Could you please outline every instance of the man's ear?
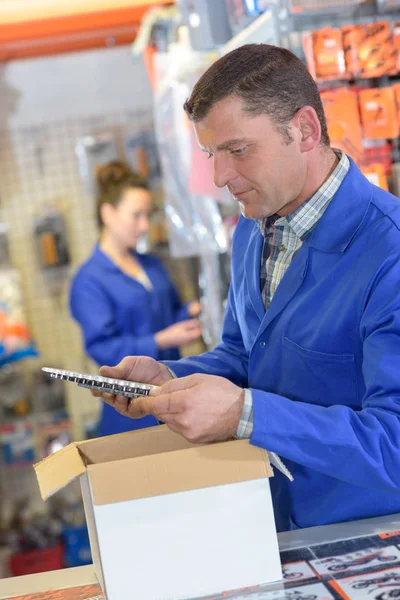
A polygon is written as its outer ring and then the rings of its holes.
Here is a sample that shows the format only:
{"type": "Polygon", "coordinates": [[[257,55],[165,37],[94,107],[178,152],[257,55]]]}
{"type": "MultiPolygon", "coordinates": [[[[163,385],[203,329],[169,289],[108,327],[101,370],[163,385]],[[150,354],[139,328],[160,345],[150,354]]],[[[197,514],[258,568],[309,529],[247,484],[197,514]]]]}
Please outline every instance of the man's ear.
{"type": "Polygon", "coordinates": [[[318,146],[321,140],[321,125],[315,109],[310,106],[305,106],[298,110],[293,120],[294,125],[297,127],[300,133],[300,150],[303,152],[308,152],[312,150],[317,146],[318,146]]]}

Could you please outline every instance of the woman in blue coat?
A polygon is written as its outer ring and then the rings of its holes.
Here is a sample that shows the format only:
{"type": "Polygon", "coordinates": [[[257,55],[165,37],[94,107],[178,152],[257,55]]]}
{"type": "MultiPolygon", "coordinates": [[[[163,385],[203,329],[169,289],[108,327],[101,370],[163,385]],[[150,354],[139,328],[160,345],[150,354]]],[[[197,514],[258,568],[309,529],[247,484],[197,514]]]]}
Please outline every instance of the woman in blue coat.
{"type": "MultiPolygon", "coordinates": [[[[174,360],[179,358],[179,347],[189,344],[201,336],[200,324],[195,318],[200,312],[199,302],[182,304],[176,290],[163,265],[155,256],[137,254],[136,247],[138,239],[148,231],[152,200],[146,182],[122,162],[114,161],[100,168],[98,175],[99,194],[98,201],[98,219],[101,232],[99,243],[95,247],[91,256],[80,268],[73,279],[70,294],[70,308],[72,315],[80,325],[87,354],[100,365],[116,365],[125,355],[145,355],[160,360],[174,360]]],[[[152,416],[147,416],[137,421],[124,417],[104,402],[100,421],[99,435],[108,435],[155,425],[159,422],[152,416]]]]}

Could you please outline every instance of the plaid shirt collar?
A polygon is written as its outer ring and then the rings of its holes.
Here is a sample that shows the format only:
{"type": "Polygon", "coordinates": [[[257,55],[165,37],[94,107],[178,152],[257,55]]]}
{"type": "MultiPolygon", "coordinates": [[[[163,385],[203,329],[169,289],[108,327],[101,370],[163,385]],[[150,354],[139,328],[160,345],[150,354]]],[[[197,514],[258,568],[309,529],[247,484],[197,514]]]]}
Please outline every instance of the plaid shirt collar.
{"type": "Polygon", "coordinates": [[[273,215],[258,221],[261,231],[264,236],[271,226],[288,225],[300,240],[304,241],[316,225],[343,181],[350,167],[350,162],[346,154],[339,150],[334,149],[335,153],[339,159],[339,162],[329,177],[315,193],[315,194],[290,214],[284,217],[279,217],[279,215],[273,215]]]}

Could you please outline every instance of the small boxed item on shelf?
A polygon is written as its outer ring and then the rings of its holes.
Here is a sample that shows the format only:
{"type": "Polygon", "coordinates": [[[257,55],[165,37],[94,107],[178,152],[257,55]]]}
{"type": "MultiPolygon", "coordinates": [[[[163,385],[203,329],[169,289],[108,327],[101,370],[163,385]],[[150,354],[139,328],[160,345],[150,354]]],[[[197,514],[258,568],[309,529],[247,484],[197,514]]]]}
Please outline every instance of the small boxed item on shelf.
{"type": "Polygon", "coordinates": [[[12,553],[9,559],[9,571],[14,576],[19,576],[60,569],[64,566],[64,551],[60,535],[62,525],[60,520],[51,514],[35,514],[27,497],[18,501],[14,507],[14,513],[4,532],[5,540],[12,553]]]}
{"type": "Polygon", "coordinates": [[[318,80],[328,79],[328,80],[345,78],[346,72],[342,33],[340,29],[334,29],[330,27],[326,27],[312,33],[314,59],[316,76],[318,80]]]}
{"type": "Polygon", "coordinates": [[[282,576],[269,482],[272,472],[267,452],[249,444],[248,440],[237,440],[196,446],[163,426],[71,444],[35,465],[42,497],[46,499],[76,478],[80,478],[93,560],[97,577],[108,600],[121,600],[129,589],[130,596],[143,600],[180,599],[211,594],[281,580],[282,576]]]}
{"type": "Polygon", "coordinates": [[[385,169],[383,165],[379,163],[375,163],[361,168],[362,173],[366,176],[369,181],[375,185],[387,191],[388,191],[388,184],[385,172],[385,169]]]}
{"type": "Polygon", "coordinates": [[[398,54],[393,35],[392,29],[387,21],[379,21],[375,23],[365,23],[361,25],[350,25],[342,28],[343,36],[344,53],[347,71],[354,77],[368,78],[371,77],[379,77],[383,75],[395,75],[398,70],[398,54]]]}
{"type": "Polygon", "coordinates": [[[61,569],[64,565],[64,551],[61,543],[55,546],[42,549],[37,549],[26,552],[19,552],[12,555],[9,561],[10,570],[13,576],[20,576],[61,569]]]}
{"type": "Polygon", "coordinates": [[[64,545],[65,565],[68,567],[76,567],[91,564],[92,560],[88,532],[86,525],[76,526],[70,525],[63,528],[62,535],[64,545]]]}
{"type": "Polygon", "coordinates": [[[362,131],[359,112],[357,93],[349,88],[344,87],[320,93],[322,100],[327,121],[328,131],[331,141],[332,146],[340,149],[348,154],[359,163],[363,157],[363,144],[362,131]]]}
{"type": "Polygon", "coordinates": [[[393,25],[394,42],[397,49],[398,55],[398,71],[400,71],[400,21],[393,23],[393,25]]]}
{"type": "Polygon", "coordinates": [[[303,47],[310,73],[319,82],[339,80],[378,78],[382,76],[396,75],[400,69],[400,26],[397,22],[392,26],[387,20],[360,24],[349,24],[337,29],[326,27],[310,32],[303,33],[302,38],[303,47]]]}
{"type": "Polygon", "coordinates": [[[396,74],[398,70],[398,54],[390,24],[384,20],[379,22],[367,23],[360,25],[351,25],[342,28],[343,33],[346,67],[348,72],[355,78],[369,78],[396,74]]]}
{"type": "Polygon", "coordinates": [[[397,110],[394,86],[389,87],[365,89],[360,91],[359,96],[361,114],[364,137],[367,139],[383,139],[388,138],[390,139],[397,138],[399,134],[399,124],[397,114],[397,110]]]}
{"type": "Polygon", "coordinates": [[[396,107],[398,124],[400,129],[400,83],[397,84],[396,83],[393,87],[395,98],[396,107]]]}

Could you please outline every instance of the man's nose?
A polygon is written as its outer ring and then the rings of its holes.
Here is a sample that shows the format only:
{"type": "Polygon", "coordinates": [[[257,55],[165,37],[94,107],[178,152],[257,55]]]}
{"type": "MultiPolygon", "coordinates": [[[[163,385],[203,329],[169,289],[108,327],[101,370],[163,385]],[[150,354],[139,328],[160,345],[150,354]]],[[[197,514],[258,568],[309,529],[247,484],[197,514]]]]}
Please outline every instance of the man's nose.
{"type": "Polygon", "coordinates": [[[214,183],[217,187],[221,188],[226,186],[235,176],[235,172],[230,165],[227,157],[214,155],[213,159],[214,163],[214,183]]]}

